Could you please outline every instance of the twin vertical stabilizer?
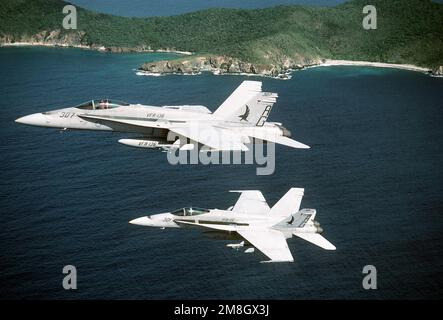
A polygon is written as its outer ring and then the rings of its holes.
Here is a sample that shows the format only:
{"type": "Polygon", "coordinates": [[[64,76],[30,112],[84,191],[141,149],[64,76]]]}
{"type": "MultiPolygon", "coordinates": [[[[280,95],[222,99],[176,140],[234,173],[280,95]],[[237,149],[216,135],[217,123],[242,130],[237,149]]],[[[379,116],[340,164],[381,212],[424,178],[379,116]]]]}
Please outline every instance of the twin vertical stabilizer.
{"type": "Polygon", "coordinates": [[[304,188],[292,188],[270,209],[270,215],[283,218],[288,217],[292,214],[298,212],[300,208],[301,203],[304,193],[304,188]]]}
{"type": "Polygon", "coordinates": [[[241,85],[226,99],[214,113],[215,116],[222,120],[236,122],[242,122],[256,126],[263,126],[267,119],[278,96],[276,93],[262,92],[262,82],[258,81],[243,81],[241,85]]]}

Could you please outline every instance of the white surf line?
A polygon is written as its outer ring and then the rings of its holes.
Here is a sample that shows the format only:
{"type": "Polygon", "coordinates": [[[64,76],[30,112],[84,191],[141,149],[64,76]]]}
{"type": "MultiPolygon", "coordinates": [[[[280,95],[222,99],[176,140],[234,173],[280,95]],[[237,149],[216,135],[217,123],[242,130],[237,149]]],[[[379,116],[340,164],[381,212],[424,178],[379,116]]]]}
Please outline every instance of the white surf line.
{"type": "MultiPolygon", "coordinates": [[[[91,50],[96,51],[107,51],[108,48],[103,46],[98,47],[94,47],[85,45],[71,44],[55,42],[56,43],[42,42],[15,42],[9,43],[8,41],[4,43],[0,43],[0,47],[25,47],[30,46],[53,47],[74,48],[78,48],[91,50]]],[[[193,55],[194,53],[188,51],[184,51],[165,49],[141,49],[134,48],[133,52],[138,53],[174,53],[182,55],[193,55]]]]}
{"type": "Polygon", "coordinates": [[[367,66],[374,67],[391,68],[408,70],[413,71],[423,72],[427,72],[431,71],[430,69],[409,64],[398,64],[386,63],[376,62],[362,61],[340,60],[331,60],[327,59],[322,63],[318,65],[319,67],[324,66],[367,66]]]}

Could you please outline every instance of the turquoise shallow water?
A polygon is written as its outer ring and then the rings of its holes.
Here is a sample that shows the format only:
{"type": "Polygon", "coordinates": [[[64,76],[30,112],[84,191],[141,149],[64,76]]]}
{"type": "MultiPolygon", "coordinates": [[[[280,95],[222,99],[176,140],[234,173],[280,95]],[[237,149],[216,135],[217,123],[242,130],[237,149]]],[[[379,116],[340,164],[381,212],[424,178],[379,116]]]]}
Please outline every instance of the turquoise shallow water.
{"type": "Polygon", "coordinates": [[[76,104],[91,98],[106,96],[126,101],[155,104],[203,104],[214,110],[242,80],[256,78],[212,75],[155,77],[137,76],[133,70],[144,61],[167,58],[165,54],[108,54],[72,49],[40,48],[0,48],[0,114],[2,178],[0,182],[0,297],[5,298],[145,298],[258,298],[262,299],[403,298],[441,298],[443,283],[442,268],[443,228],[442,116],[443,80],[418,73],[400,70],[346,67],[315,68],[295,73],[290,81],[261,79],[265,90],[278,92],[280,97],[271,114],[271,121],[279,121],[292,130],[295,138],[311,146],[310,151],[277,147],[276,172],[270,176],[255,176],[255,166],[170,166],[164,153],[134,149],[118,144],[121,134],[93,132],[67,132],[17,125],[13,120],[24,115],[76,104]],[[306,188],[302,206],[316,208],[326,236],[339,250],[328,253],[299,239],[288,240],[295,259],[294,264],[259,264],[263,257],[257,253],[248,255],[225,248],[226,242],[210,239],[197,230],[158,230],[129,225],[127,221],[145,214],[162,212],[188,205],[225,208],[235,203],[236,195],[226,192],[231,189],[261,189],[271,205],[292,186],[306,188]],[[78,272],[78,290],[73,293],[62,289],[62,267],[68,264],[76,265],[78,272]],[[378,271],[378,290],[366,291],[361,287],[363,265],[374,264],[378,271]]]}

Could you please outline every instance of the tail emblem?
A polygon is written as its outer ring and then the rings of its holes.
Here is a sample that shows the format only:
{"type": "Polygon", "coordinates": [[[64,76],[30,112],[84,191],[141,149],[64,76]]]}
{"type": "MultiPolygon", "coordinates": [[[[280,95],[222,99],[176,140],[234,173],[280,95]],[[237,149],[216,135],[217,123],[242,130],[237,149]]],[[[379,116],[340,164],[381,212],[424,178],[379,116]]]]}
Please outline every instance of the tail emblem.
{"type": "Polygon", "coordinates": [[[247,119],[249,115],[250,111],[250,107],[249,109],[248,105],[246,105],[246,109],[244,113],[244,114],[238,116],[240,119],[240,121],[248,121],[247,119]]]}

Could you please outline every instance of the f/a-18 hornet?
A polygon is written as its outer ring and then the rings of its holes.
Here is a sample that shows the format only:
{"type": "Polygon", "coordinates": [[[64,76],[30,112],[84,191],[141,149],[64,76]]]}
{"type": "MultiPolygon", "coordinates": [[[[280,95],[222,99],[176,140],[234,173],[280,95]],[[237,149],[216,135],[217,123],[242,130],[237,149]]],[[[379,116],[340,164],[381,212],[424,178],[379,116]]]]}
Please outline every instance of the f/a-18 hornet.
{"type": "Polygon", "coordinates": [[[255,247],[271,260],[265,262],[294,262],[293,257],[288,247],[286,239],[296,236],[327,250],[333,250],[337,248],[320,234],[323,230],[318,222],[314,220],[316,213],[315,209],[299,209],[304,192],[304,188],[292,188],[270,209],[261,192],[257,190],[239,191],[230,191],[242,193],[235,205],[226,210],[214,209],[207,209],[187,207],[171,212],[157,214],[141,217],[130,221],[131,224],[154,227],[167,228],[198,227],[209,230],[226,233],[229,239],[242,239],[240,243],[229,244],[226,246],[237,249],[250,245],[244,253],[253,252],[255,247]]]}
{"type": "Polygon", "coordinates": [[[144,148],[170,150],[172,149],[191,150],[198,142],[208,150],[227,151],[248,151],[246,144],[253,142],[253,138],[284,145],[295,148],[310,148],[308,146],[289,138],[292,134],[279,123],[266,121],[278,96],[276,93],[262,92],[262,83],[258,81],[243,81],[239,87],[212,113],[207,107],[198,105],[160,106],[162,107],[137,104],[132,104],[106,99],[91,100],[77,106],[34,114],[18,118],[16,122],[30,125],[66,129],[79,129],[126,132],[139,135],[129,139],[119,139],[120,143],[131,146],[144,148]]]}

